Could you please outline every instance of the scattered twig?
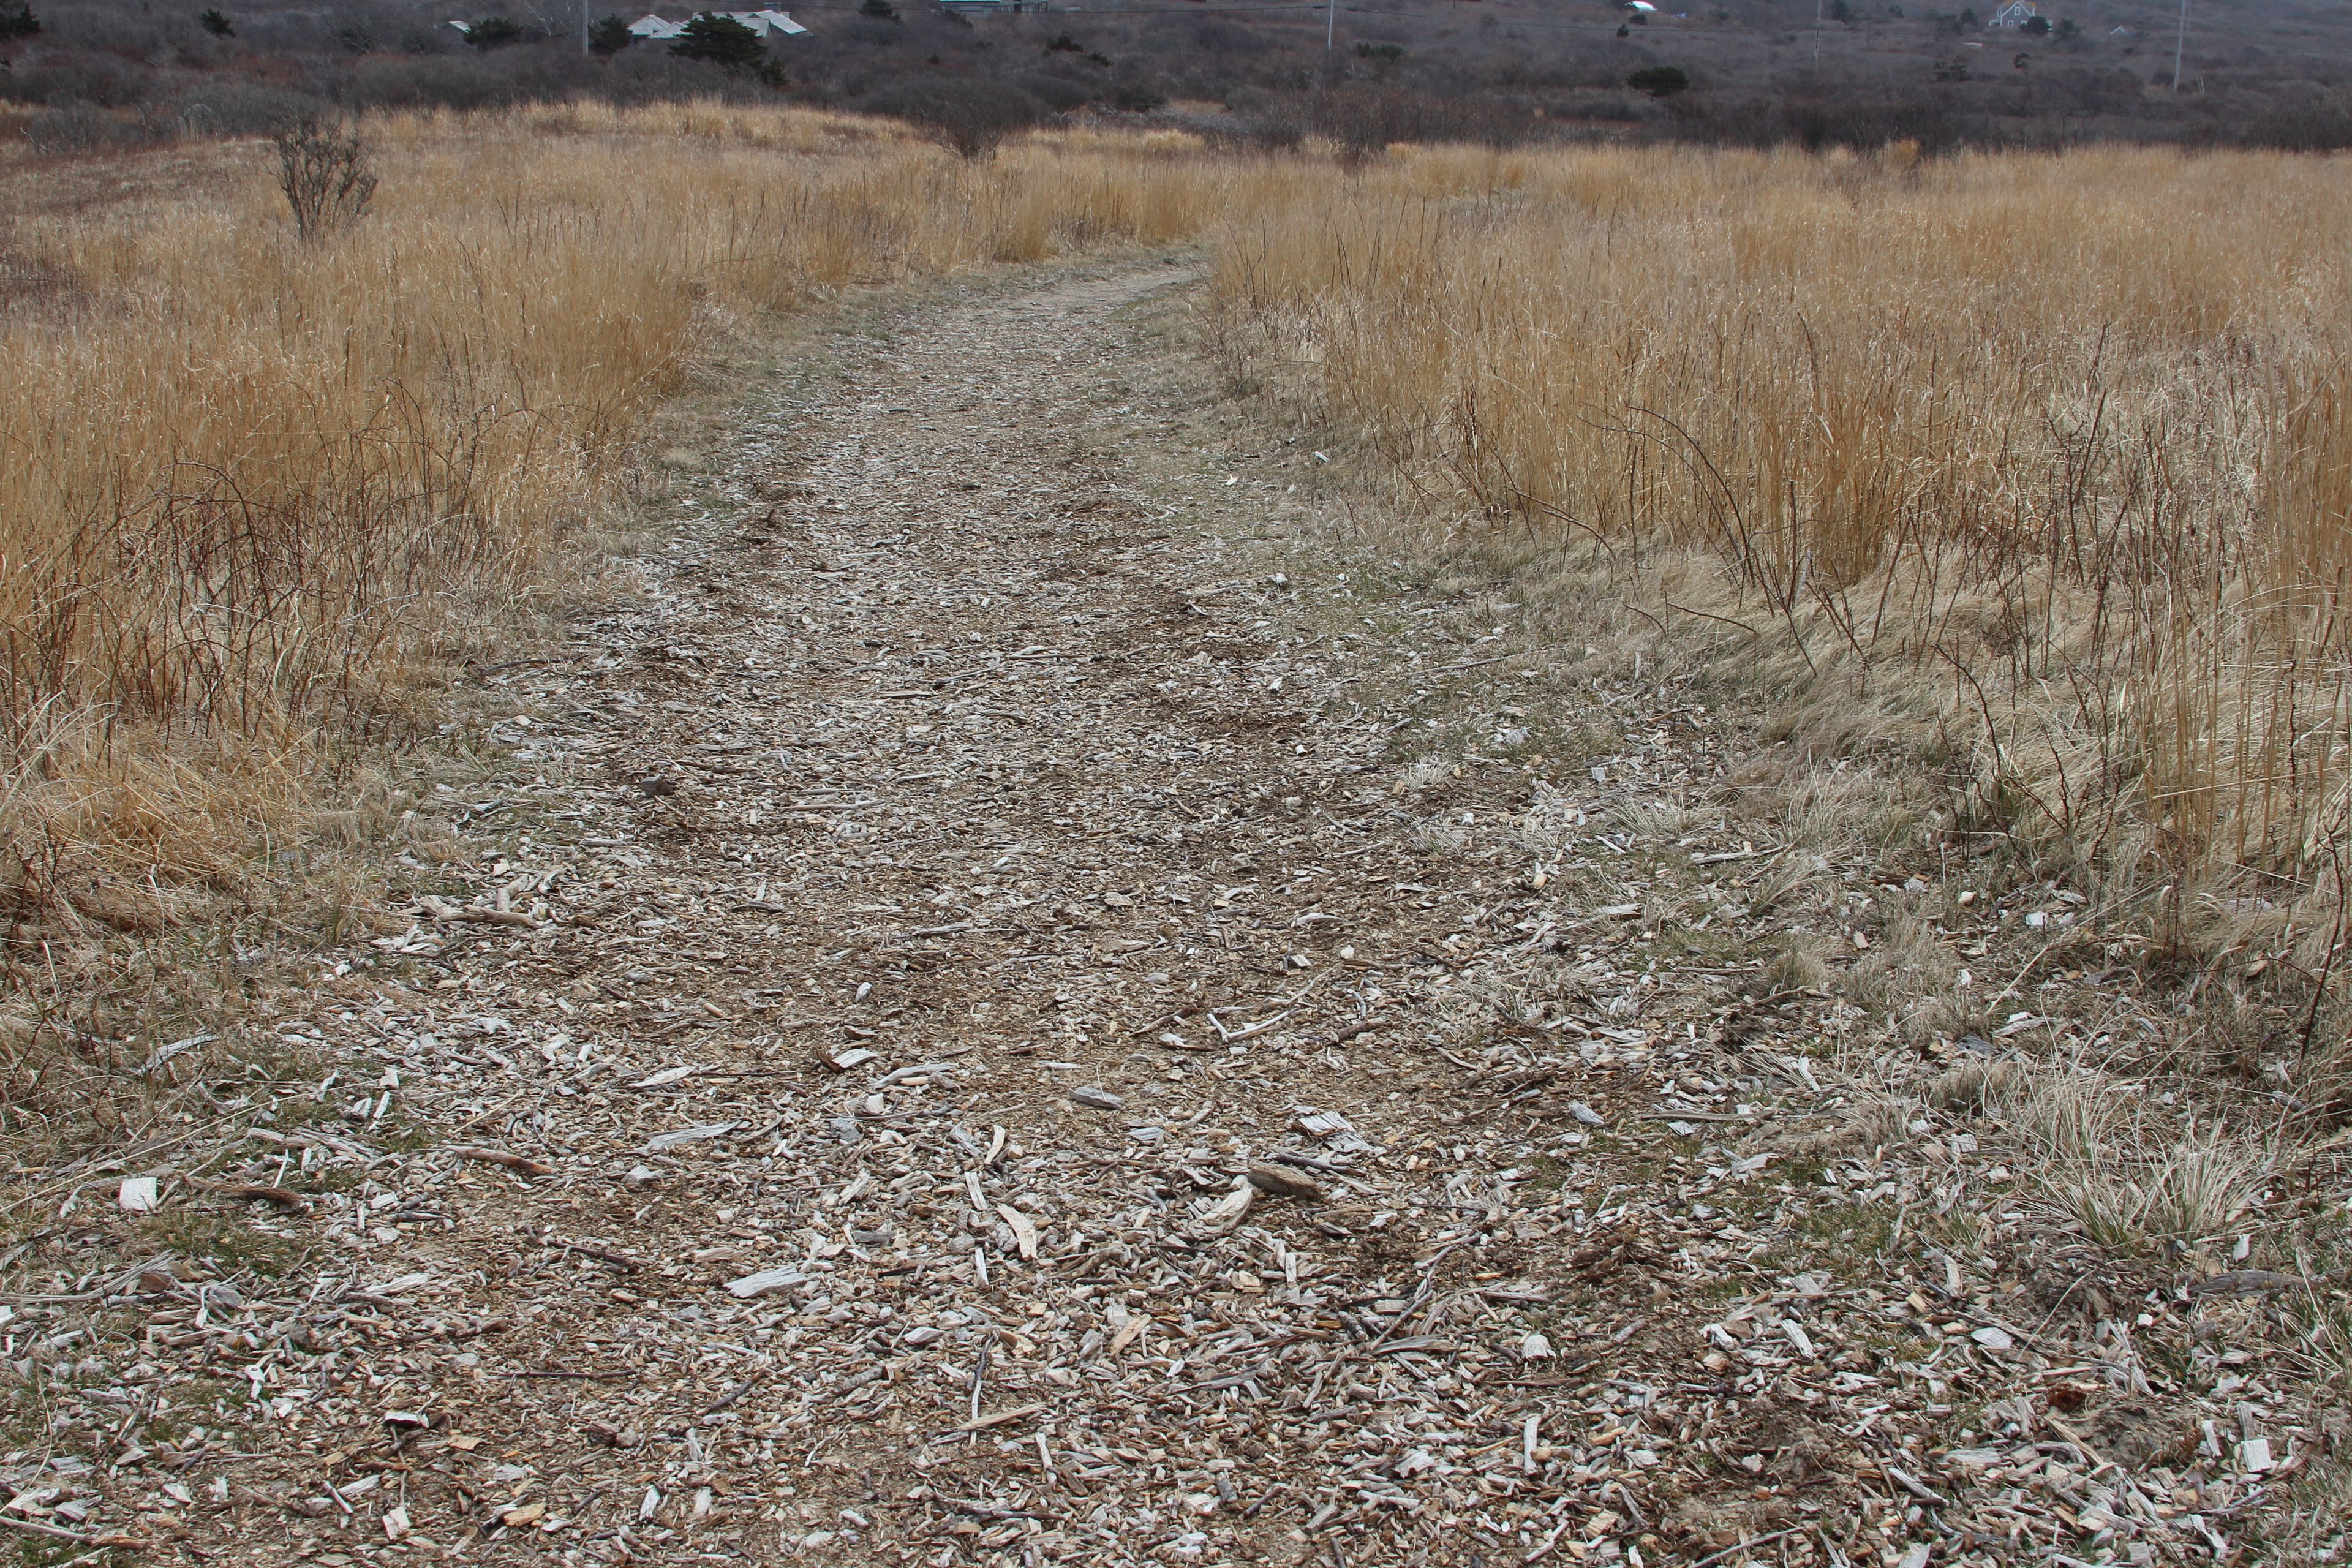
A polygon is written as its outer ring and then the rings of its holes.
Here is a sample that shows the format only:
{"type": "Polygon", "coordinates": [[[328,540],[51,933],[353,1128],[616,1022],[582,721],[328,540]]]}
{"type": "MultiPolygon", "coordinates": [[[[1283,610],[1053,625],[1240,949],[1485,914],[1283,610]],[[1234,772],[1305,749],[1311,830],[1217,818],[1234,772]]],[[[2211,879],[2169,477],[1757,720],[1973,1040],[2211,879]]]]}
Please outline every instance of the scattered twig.
{"type": "Polygon", "coordinates": [[[478,1147],[460,1146],[448,1151],[456,1159],[495,1164],[528,1176],[544,1176],[555,1173],[556,1167],[532,1158],[506,1151],[478,1147]]]}
{"type": "Polygon", "coordinates": [[[1745,1540],[1733,1546],[1706,1557],[1692,1564],[1690,1568],[1709,1568],[1713,1564],[1740,1552],[1751,1551],[1762,1545],[1803,1533],[1803,1527],[1793,1527],[1770,1533],[1745,1540]]]}

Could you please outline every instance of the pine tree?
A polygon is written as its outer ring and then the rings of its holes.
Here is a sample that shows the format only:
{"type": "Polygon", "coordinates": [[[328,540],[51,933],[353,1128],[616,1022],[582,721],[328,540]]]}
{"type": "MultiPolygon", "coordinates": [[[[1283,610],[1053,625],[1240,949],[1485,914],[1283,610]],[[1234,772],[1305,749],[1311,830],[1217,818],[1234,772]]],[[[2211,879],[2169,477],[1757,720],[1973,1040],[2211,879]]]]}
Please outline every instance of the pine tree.
{"type": "Polygon", "coordinates": [[[705,12],[689,22],[671,46],[671,53],[682,58],[705,61],[730,69],[756,68],[766,63],[766,48],[759,35],[747,26],[730,17],[705,12]]]}

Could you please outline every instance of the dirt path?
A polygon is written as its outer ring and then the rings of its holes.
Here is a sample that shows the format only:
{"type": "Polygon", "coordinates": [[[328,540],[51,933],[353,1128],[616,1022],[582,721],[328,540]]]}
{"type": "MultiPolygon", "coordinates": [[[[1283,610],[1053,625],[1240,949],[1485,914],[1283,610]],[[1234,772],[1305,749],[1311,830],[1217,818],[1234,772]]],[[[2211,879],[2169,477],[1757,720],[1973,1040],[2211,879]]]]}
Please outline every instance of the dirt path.
{"type": "Polygon", "coordinates": [[[751,413],[714,503],[645,565],[642,592],[578,629],[577,659],[504,672],[503,783],[454,803],[436,904],[308,1020],[338,1079],[276,1104],[248,1181],[320,1173],[316,1210],[244,1223],[303,1260],[244,1289],[133,1279],[142,1321],[264,1415],[193,1436],[121,1484],[120,1528],[243,1559],[717,1562],[1691,1562],[1756,1537],[1789,1561],[1908,1561],[1914,1539],[1991,1558],[2018,1543],[1938,1513],[1981,1473],[1932,1456],[1982,1431],[1983,1455],[2051,1434],[1986,1414],[1995,1395],[2137,1373],[2128,1353],[2071,1365],[2042,1307],[1896,1249],[1935,1177],[1837,1138],[1857,1109],[1821,1054],[1843,1022],[1822,993],[1770,992],[1749,939],[1706,936],[1755,832],[1703,802],[1745,747],[1685,695],[1629,683],[1559,692],[1487,601],[1380,587],[1309,528],[1318,458],[1202,404],[1148,322],[1185,275],[1155,263],[973,291],[835,341],[835,374],[751,413]],[[1540,693],[1622,749],[1546,785],[1527,708],[1540,693]],[[1414,763],[1408,736],[1438,722],[1470,737],[1457,763],[1414,763]]]}

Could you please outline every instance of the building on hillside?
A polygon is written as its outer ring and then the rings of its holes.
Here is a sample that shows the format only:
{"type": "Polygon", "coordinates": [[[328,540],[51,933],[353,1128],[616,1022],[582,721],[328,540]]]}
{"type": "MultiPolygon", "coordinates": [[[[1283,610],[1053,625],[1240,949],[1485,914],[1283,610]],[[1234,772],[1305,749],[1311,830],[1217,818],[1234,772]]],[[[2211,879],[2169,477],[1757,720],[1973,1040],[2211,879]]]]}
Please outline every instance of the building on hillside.
{"type": "Polygon", "coordinates": [[[772,9],[763,9],[754,12],[738,12],[721,13],[748,26],[763,38],[772,36],[787,37],[806,35],[809,29],[797,22],[787,14],[772,9]]]}
{"type": "Polygon", "coordinates": [[[2021,30],[2038,16],[2038,9],[2032,0],[2012,0],[1997,12],[1987,24],[1989,27],[2008,30],[2021,30]]]}
{"type": "Polygon", "coordinates": [[[1028,12],[1041,12],[1048,8],[1044,0],[940,0],[944,9],[964,16],[1004,15],[1014,15],[1028,12]]]}
{"type": "MultiPolygon", "coordinates": [[[[771,8],[755,11],[696,13],[719,16],[741,24],[761,38],[801,36],[810,31],[786,14],[771,8]]],[[[672,40],[683,34],[688,20],[671,21],[651,12],[628,26],[629,33],[643,40],[672,40]]]]}

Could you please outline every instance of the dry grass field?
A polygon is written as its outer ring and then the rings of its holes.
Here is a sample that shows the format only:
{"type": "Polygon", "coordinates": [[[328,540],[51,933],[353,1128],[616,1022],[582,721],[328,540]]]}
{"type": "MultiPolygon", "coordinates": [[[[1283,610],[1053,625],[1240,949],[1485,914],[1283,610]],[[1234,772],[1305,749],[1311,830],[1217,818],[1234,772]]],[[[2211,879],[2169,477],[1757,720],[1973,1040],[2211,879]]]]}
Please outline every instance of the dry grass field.
{"type": "Polygon", "coordinates": [[[1217,286],[1233,370],[1303,395],[1461,513],[1458,527],[1540,536],[1621,585],[1649,617],[1662,669],[1735,662],[1781,689],[1792,728],[1823,756],[1892,746],[1937,765],[1949,799],[1930,830],[2000,846],[2034,873],[2082,879],[2099,931],[2200,962],[2225,952],[2309,980],[2327,974],[2342,944],[2352,787],[2344,588],[2352,489],[2352,267],[2331,238],[2352,207],[2340,161],[2113,150],[2044,158],[1963,157],[1924,163],[1898,146],[1875,157],[1612,153],[1523,158],[1426,152],[1241,221],[1219,242],[1217,286]]]}
{"type": "MultiPolygon", "coordinates": [[[[1880,1137],[1879,1158],[1947,1113],[1998,1112],[2018,1172],[2079,1237],[2168,1260],[2226,1251],[2303,1286],[2275,1314],[2305,1387],[2341,1386],[2347,1337],[2339,1198],[2320,1193],[2352,1086],[2341,998],[2352,991],[2352,630],[2344,614],[2352,500],[2352,164],[2278,154],[2084,150],[2060,157],[1395,148],[1374,159],[1223,153],[1186,134],[1056,131],[968,163],[876,120],[709,104],[374,117],[361,126],[381,183],[366,215],[309,243],[296,237],[267,143],[0,163],[0,888],[14,931],[0,1018],[0,1137],[22,1176],[156,1136],[207,1090],[194,1050],[165,1073],[156,1047],[214,1025],[269,952],[332,963],[356,931],[389,931],[382,868],[446,836],[408,765],[489,671],[535,660],[545,611],[589,593],[652,468],[662,414],[726,353],[854,289],[1092,255],[1207,247],[1193,328],[1230,392],[1339,456],[1335,474],[1380,500],[1395,571],[1517,618],[1480,635],[1666,723],[1710,706],[1753,714],[1775,761],[1611,809],[1615,854],[1646,844],[1685,885],[1617,910],[1709,975],[1733,919],[1784,939],[1760,1006],[1804,996],[1825,1067],[1874,1088],[1809,1158],[1880,1137]],[[2083,1050],[2021,1067],[1990,1047],[2103,995],[2116,1002],[2083,1050]],[[1729,790],[1780,841],[1694,858],[1729,790]],[[2160,1111],[2122,1091],[2161,1079],[2192,1097],[2160,1111]]],[[[1529,973],[1448,993],[1464,1052],[1542,1013],[1529,973]]],[[[1585,814],[1539,788],[1514,829],[1550,879],[1584,842],[1585,814]]],[[[1587,763],[1564,699],[1493,745],[1574,776],[1587,763]]],[[[2303,1539],[2320,1540],[2335,1501],[2305,1508],[2303,1539]]]]}
{"type": "MultiPolygon", "coordinates": [[[[1353,433],[1425,534],[1402,545],[1476,561],[1562,664],[1708,698],[1758,700],[1785,760],[1727,782],[1778,820],[1782,859],[1746,897],[1784,910],[1787,984],[1829,984],[1905,1041],[1998,1038],[2060,994],[2110,1019],[2096,1048],[1923,1091],[1998,1108],[2040,1184],[2075,1225],[2116,1246],[2189,1245],[2326,1162],[2352,1089],[2344,958],[2352,879],[2352,731],[2346,620],[2352,269],[2328,237],[2352,206],[2341,161],[2121,150],[1923,161],[1899,144],[1873,156],[1614,152],[1549,157],[1419,150],[1234,223],[1219,238],[1210,334],[1231,381],[1285,398],[1317,430],[1353,433]],[[1806,890],[1837,860],[1875,866],[1887,917],[1863,954],[1838,938],[1861,900],[1806,890]],[[2171,1106],[2199,1085],[2231,1087],[2186,1119],[2171,1106]]],[[[2323,1258],[2341,1246],[2338,1208],[2315,1231],[2323,1258]]],[[[1667,816],[1692,822],[1717,797],[1696,793],[1667,816]]]]}
{"type": "Polygon", "coordinates": [[[383,192],[366,221],[317,247],[297,243],[258,147],[132,161],[124,197],[89,165],[15,172],[0,240],[12,285],[0,327],[0,515],[5,515],[6,826],[16,899],[130,929],[168,922],[184,896],[225,878],[344,739],[400,720],[415,689],[480,649],[510,601],[541,587],[632,458],[629,440],[726,317],[788,310],[848,284],[1040,257],[1069,244],[1165,240],[1197,227],[1200,216],[1085,158],[968,171],[865,122],[688,108],[629,112],[580,109],[478,121],[389,120],[370,126],[383,192]]]}
{"type": "MultiPolygon", "coordinates": [[[[876,122],[785,111],[580,106],[483,118],[388,118],[369,130],[389,179],[371,216],[322,247],[296,244],[257,147],[162,154],[92,201],[87,165],[9,175],[0,393],[10,830],[31,897],[76,901],[80,856],[170,909],[172,884],[223,868],[198,813],[167,807],[214,767],[275,776],[277,751],[383,720],[417,670],[472,652],[496,606],[539,585],[633,456],[629,440],[725,318],[793,309],[849,284],[1215,233],[1215,295],[1234,366],[1308,364],[1319,411],[1357,424],[1403,472],[1443,476],[1478,513],[1601,552],[1636,582],[1660,583],[1696,551],[1727,567],[1716,621],[1834,690],[1858,683],[1874,716],[1823,719],[1863,744],[1874,724],[1929,726],[1970,775],[1966,820],[2097,879],[2105,912],[2176,944],[2221,925],[2314,972],[2326,962],[2347,815],[2343,538],[2352,481],[2346,370],[2352,266],[2332,242],[2352,200],[2335,161],[2117,150],[2056,159],[1712,153],[1410,152],[1344,177],[1318,159],[1222,161],[1186,139],[1068,133],[967,169],[876,122]],[[193,745],[205,768],[133,777],[193,745]]],[[[119,889],[83,911],[119,923],[149,918],[119,889]]]]}
{"type": "Polygon", "coordinates": [[[1190,186],[1154,187],[1090,153],[968,170],[875,122],[688,106],[626,112],[583,107],[478,120],[387,119],[367,127],[384,184],[366,221],[314,247],[296,241],[263,146],[245,145],[110,162],[24,165],[0,173],[0,261],[9,285],[0,322],[0,514],[5,517],[0,717],[5,730],[10,893],[18,906],[146,931],[236,880],[255,843],[320,801],[308,784],[350,762],[349,742],[415,719],[414,699],[498,635],[513,603],[544,586],[625,470],[646,413],[677,389],[689,359],[737,320],[792,309],[846,286],[1048,256],[1068,246],[1168,241],[1200,226],[1190,186]]]}
{"type": "MultiPolygon", "coordinates": [[[[1322,156],[1224,158],[1189,138],[1067,131],[968,166],[872,120],[707,104],[383,117],[366,125],[383,187],[365,219],[316,245],[296,240],[264,145],[229,145],[0,171],[0,451],[4,871],[19,918],[148,936],[282,902],[305,847],[382,836],[405,807],[370,745],[430,727],[452,671],[485,659],[535,599],[593,569],[598,521],[634,469],[646,421],[713,342],[850,287],[1120,246],[1213,245],[1208,335],[1232,375],[1360,434],[1439,534],[1525,548],[1635,613],[1622,639],[1663,672],[1735,671],[1811,756],[1892,759],[1928,782],[1894,831],[2080,885],[2091,900],[2069,935],[2135,960],[2250,973],[2304,1012],[2289,1053],[2312,1100],[2332,1100],[2352,806],[2343,590],[2352,479],[2352,265],[2335,243],[2352,200],[2336,160],[2121,150],[2040,157],[1411,150],[1347,171],[1322,156]]],[[[331,931],[368,907],[363,858],[312,889],[297,923],[331,931]]],[[[77,988],[58,981],[32,1011],[63,1017],[77,988]]]]}

